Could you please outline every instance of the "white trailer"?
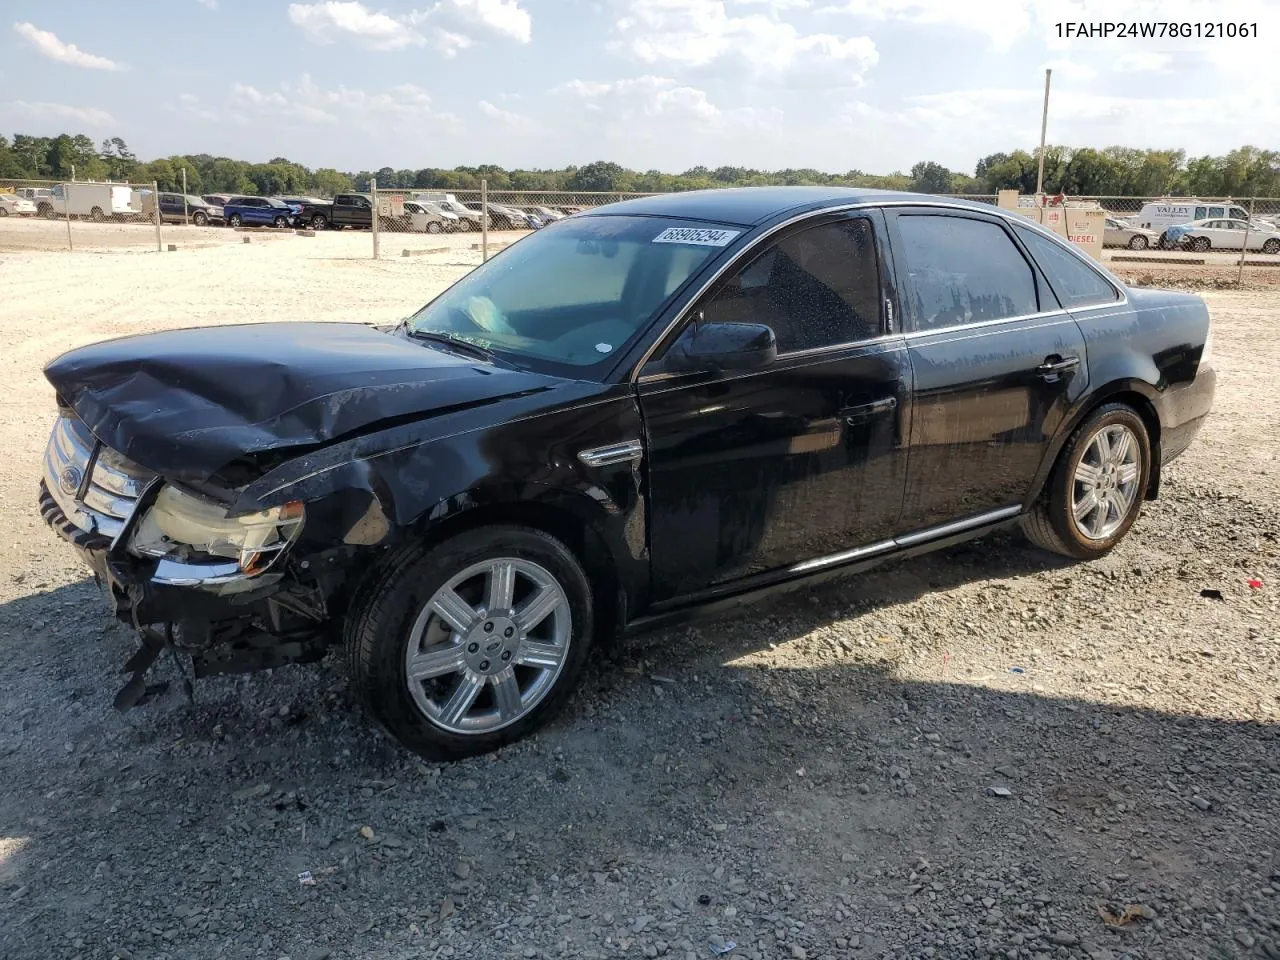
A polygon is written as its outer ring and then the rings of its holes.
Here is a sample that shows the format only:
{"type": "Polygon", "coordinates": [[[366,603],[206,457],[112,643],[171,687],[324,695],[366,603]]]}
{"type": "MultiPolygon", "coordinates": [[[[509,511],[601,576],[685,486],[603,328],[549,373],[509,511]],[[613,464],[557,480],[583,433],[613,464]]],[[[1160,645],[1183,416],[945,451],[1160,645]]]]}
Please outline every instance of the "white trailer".
{"type": "Polygon", "coordinates": [[[144,210],[133,189],[128,185],[88,182],[74,182],[55,186],[47,198],[43,198],[38,202],[39,212],[46,217],[60,217],[67,213],[72,217],[81,217],[99,221],[110,219],[134,218],[142,214],[144,210]]]}

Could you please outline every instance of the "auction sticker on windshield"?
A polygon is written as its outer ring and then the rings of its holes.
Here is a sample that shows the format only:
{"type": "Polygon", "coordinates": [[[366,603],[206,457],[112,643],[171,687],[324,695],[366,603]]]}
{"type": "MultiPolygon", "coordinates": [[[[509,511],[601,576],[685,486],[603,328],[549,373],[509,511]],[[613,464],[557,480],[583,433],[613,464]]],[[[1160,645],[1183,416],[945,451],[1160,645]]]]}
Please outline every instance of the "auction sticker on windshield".
{"type": "Polygon", "coordinates": [[[739,235],[740,231],[719,229],[695,228],[676,228],[672,227],[665,230],[654,239],[653,243],[673,243],[690,244],[722,247],[726,245],[739,235]]]}

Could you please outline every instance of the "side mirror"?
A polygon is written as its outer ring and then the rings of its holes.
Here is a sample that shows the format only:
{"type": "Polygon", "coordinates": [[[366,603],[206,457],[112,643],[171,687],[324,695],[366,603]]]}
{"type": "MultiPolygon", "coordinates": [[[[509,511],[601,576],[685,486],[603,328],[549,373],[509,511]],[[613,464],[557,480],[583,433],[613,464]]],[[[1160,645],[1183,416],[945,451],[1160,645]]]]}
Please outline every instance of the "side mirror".
{"type": "Polygon", "coordinates": [[[710,323],[700,322],[689,326],[669,350],[664,361],[664,367],[672,372],[721,371],[758,369],[771,363],[778,357],[774,331],[766,325],[746,323],[710,323]]]}

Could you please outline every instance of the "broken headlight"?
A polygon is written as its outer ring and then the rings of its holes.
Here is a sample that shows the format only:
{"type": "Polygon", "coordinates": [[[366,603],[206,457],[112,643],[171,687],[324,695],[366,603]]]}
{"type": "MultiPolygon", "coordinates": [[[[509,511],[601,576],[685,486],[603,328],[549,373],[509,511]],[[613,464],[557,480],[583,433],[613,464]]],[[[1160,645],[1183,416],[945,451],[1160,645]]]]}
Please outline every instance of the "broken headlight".
{"type": "Polygon", "coordinates": [[[300,501],[246,515],[231,517],[224,506],[192,495],[167,483],[160,490],[153,504],[139,522],[130,544],[131,551],[140,556],[156,557],[192,563],[235,560],[244,574],[251,576],[264,572],[298,536],[304,519],[304,508],[300,501]]]}

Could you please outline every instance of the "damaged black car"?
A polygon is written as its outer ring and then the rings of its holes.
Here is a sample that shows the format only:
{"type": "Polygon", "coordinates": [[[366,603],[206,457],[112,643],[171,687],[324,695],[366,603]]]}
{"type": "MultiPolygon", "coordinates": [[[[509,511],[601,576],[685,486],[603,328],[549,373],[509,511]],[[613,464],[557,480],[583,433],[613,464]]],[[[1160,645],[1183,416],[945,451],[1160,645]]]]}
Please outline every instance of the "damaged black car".
{"type": "Polygon", "coordinates": [[[747,188],[632,199],[554,223],[504,250],[396,325],[326,322],[229,325],[128,337],[70,351],[45,367],[59,404],[38,494],[44,519],[80,552],[121,619],[142,639],[116,704],[127,709],[142,697],[148,665],[167,647],[189,656],[197,677],[314,660],[340,645],[372,717],[410,749],[440,760],[487,752],[543,726],[569,698],[594,644],[644,628],[726,608],[762,594],[1019,525],[1036,544],[1082,561],[1104,555],[1118,543],[1159,488],[1160,469],[1190,444],[1212,404],[1211,323],[1203,301],[1193,295],[1130,289],[1068,243],[1013,213],[934,197],[829,188],[747,188]]]}

